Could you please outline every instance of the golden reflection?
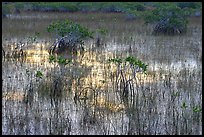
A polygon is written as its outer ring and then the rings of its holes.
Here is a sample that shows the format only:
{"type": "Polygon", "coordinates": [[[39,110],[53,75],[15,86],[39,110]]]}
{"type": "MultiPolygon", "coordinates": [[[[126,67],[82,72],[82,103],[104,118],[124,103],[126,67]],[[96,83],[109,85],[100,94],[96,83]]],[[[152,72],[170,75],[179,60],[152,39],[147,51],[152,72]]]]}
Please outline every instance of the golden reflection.
{"type": "MultiPolygon", "coordinates": [[[[84,66],[92,67],[91,72],[87,77],[83,79],[84,83],[84,85],[91,85],[94,87],[99,87],[103,89],[106,85],[107,84],[111,84],[110,81],[111,83],[110,73],[114,74],[115,75],[117,70],[117,66],[115,64],[111,63],[107,63],[107,60],[110,58],[114,58],[114,57],[113,53],[109,52],[98,54],[95,52],[86,52],[83,54],[83,58],[78,57],[78,62],[82,61],[81,62],[81,65],[86,65],[84,66]],[[105,57],[105,60],[101,61],[100,60],[99,56],[101,57],[105,57]]],[[[144,73],[137,73],[136,76],[136,78],[138,82],[149,83],[153,83],[157,81],[159,77],[157,76],[159,75],[153,75],[149,74],[145,75],[144,73]]],[[[128,70],[124,73],[126,79],[129,79],[133,77],[133,75],[130,70],[128,70]]]]}
{"type": "Polygon", "coordinates": [[[2,99],[16,101],[23,101],[24,97],[24,93],[22,92],[9,92],[8,93],[4,93],[3,92],[2,99]]]}
{"type": "MultiPolygon", "coordinates": [[[[89,75],[85,78],[83,78],[84,85],[95,87],[99,87],[103,90],[105,85],[107,85],[104,83],[109,81],[106,76],[107,76],[107,74],[106,70],[108,70],[110,69],[109,66],[110,64],[107,63],[108,58],[114,57],[112,56],[114,55],[110,52],[102,53],[100,55],[95,52],[84,52],[81,56],[79,55],[77,59],[77,62],[80,62],[80,64],[85,66],[87,67],[91,67],[91,71],[89,75]],[[99,60],[98,56],[106,57],[105,58],[105,60],[101,61],[99,60]]],[[[111,65],[112,66],[111,68],[111,72],[114,68],[115,69],[117,68],[111,65]]]]}
{"type": "Polygon", "coordinates": [[[91,102],[91,105],[92,107],[97,109],[98,110],[104,110],[112,112],[119,112],[123,110],[124,110],[125,106],[122,104],[113,102],[106,100],[106,98],[102,96],[98,97],[91,102]]]}
{"type": "Polygon", "coordinates": [[[49,54],[47,50],[26,50],[24,51],[26,55],[26,62],[36,63],[47,62],[48,60],[49,54]]]}
{"type": "MultiPolygon", "coordinates": [[[[113,81],[111,81],[111,73],[115,75],[115,74],[117,70],[118,69],[116,65],[112,63],[108,63],[107,60],[110,58],[115,58],[115,55],[111,52],[103,52],[99,53],[91,51],[85,51],[82,53],[77,53],[77,57],[75,61],[76,63],[77,61],[77,68],[80,67],[84,68],[86,72],[81,72],[84,73],[88,73],[87,77],[82,77],[78,80],[80,80],[80,84],[77,83],[75,78],[72,82],[72,88],[73,92],[78,92],[76,87],[89,87],[95,89],[99,89],[101,92],[110,91],[110,88],[112,88],[113,81]],[[86,69],[90,67],[90,72],[86,71],[86,70],[86,69]]],[[[28,49],[23,51],[26,53],[26,63],[44,63],[44,67],[48,68],[55,67],[56,67],[53,63],[49,63],[48,59],[49,55],[48,50],[45,50],[45,46],[42,45],[44,44],[39,44],[33,49],[28,49]]],[[[105,108],[108,110],[115,112],[120,111],[124,109],[124,105],[117,103],[115,103],[105,100],[104,96],[99,98],[97,98],[96,103],[97,107],[101,108],[105,108]]],[[[148,83],[151,83],[156,81],[154,76],[152,75],[147,75],[139,73],[136,74],[137,80],[148,83]]],[[[19,95],[15,93],[9,93],[8,95],[3,95],[5,96],[2,98],[8,99],[17,99],[21,100],[23,97],[23,95],[19,95]]],[[[93,90],[88,90],[90,91],[84,91],[84,93],[80,93],[83,99],[83,95],[85,97],[88,92],[89,95],[92,94],[93,90]]],[[[128,70],[125,74],[126,79],[128,79],[133,76],[132,75],[128,70]]],[[[45,71],[49,71],[47,68],[45,71]]],[[[75,69],[72,70],[75,71],[75,69]]]]}

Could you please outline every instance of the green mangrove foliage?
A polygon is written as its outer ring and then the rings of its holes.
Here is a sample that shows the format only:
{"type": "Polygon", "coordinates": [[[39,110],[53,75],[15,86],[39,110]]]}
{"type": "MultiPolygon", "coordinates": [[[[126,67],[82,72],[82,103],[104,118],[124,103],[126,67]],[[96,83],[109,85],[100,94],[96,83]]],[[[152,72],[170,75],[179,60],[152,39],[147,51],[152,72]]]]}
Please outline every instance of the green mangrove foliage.
{"type": "Polygon", "coordinates": [[[123,64],[121,63],[124,63],[123,66],[127,66],[126,65],[128,62],[130,66],[131,67],[135,68],[137,72],[144,72],[146,75],[147,67],[148,65],[143,62],[140,60],[132,56],[129,56],[125,58],[116,58],[108,59],[109,64],[111,62],[118,64],[117,65],[123,64]]]}
{"type": "Polygon", "coordinates": [[[183,9],[186,8],[196,9],[200,9],[202,6],[201,2],[177,2],[177,6],[183,9]]]}
{"type": "Polygon", "coordinates": [[[36,77],[42,78],[43,77],[43,73],[41,71],[37,71],[36,73],[36,77]]]}
{"type": "Polygon", "coordinates": [[[132,56],[129,56],[125,58],[112,58],[107,60],[109,61],[107,62],[116,64],[117,68],[116,72],[112,75],[115,77],[114,84],[116,91],[120,91],[121,95],[124,97],[128,97],[128,95],[131,91],[132,92],[131,95],[133,95],[136,90],[134,89],[135,87],[134,83],[135,84],[136,84],[137,78],[136,74],[139,72],[146,74],[147,68],[148,65],[143,62],[140,60],[132,56]]]}
{"type": "Polygon", "coordinates": [[[132,14],[138,17],[139,18],[143,18],[145,22],[145,24],[153,24],[153,33],[154,35],[163,34],[172,35],[179,34],[183,34],[187,32],[187,26],[188,22],[187,17],[191,15],[194,11],[195,13],[195,9],[189,8],[182,9],[182,8],[178,6],[178,4],[170,2],[164,2],[162,3],[158,3],[154,4],[155,9],[154,7],[152,10],[141,11],[133,10],[129,10],[128,13],[132,14]]]}
{"type": "Polygon", "coordinates": [[[193,112],[201,112],[202,111],[201,107],[197,106],[194,106],[193,108],[193,112]]]}
{"type": "MultiPolygon", "coordinates": [[[[98,3],[92,2],[43,2],[2,2],[2,17],[6,17],[7,14],[16,13],[20,13],[19,11],[31,11],[52,12],[78,12],[76,11],[85,12],[94,12],[92,11],[99,12],[123,12],[121,13],[127,12],[128,17],[129,19],[133,19],[135,17],[134,14],[130,14],[130,13],[126,11],[144,11],[148,10],[152,8],[157,8],[162,5],[158,4],[161,2],[96,2],[98,3]]],[[[187,8],[199,10],[200,13],[202,8],[202,3],[200,2],[170,2],[175,4],[179,7],[183,9],[187,8]]]]}
{"type": "Polygon", "coordinates": [[[65,65],[70,64],[72,61],[68,59],[66,59],[62,57],[61,56],[57,57],[53,55],[50,55],[49,58],[49,62],[52,63],[56,62],[60,64],[65,65]]]}
{"type": "Polygon", "coordinates": [[[182,109],[186,109],[188,106],[187,107],[186,102],[183,102],[181,106],[182,109]]]}
{"type": "Polygon", "coordinates": [[[153,30],[153,34],[171,34],[181,34],[186,32],[187,28],[187,22],[188,24],[187,17],[187,13],[183,10],[174,4],[170,3],[162,3],[164,4],[160,4],[160,6],[152,11],[152,12],[145,17],[145,22],[148,23],[153,23],[157,24],[155,25],[153,30]]]}
{"type": "Polygon", "coordinates": [[[84,39],[83,38],[91,37],[92,39],[93,35],[93,32],[91,32],[87,29],[89,28],[84,27],[79,24],[73,22],[67,19],[68,20],[54,22],[50,24],[47,28],[47,30],[48,32],[57,34],[59,36],[63,37],[70,33],[75,33],[79,35],[80,37],[80,38],[84,39]]]}
{"type": "Polygon", "coordinates": [[[88,30],[88,28],[84,27],[79,24],[73,22],[67,19],[68,20],[59,21],[51,23],[47,28],[47,31],[50,33],[54,34],[57,38],[57,39],[54,44],[50,47],[49,53],[53,53],[53,52],[57,53],[61,53],[63,51],[67,49],[70,50],[76,50],[78,45],[79,46],[82,48],[83,43],[84,45],[84,40],[88,39],[89,38],[93,38],[93,32],[88,30]]]}
{"type": "Polygon", "coordinates": [[[190,15],[190,9],[186,10],[182,9],[175,4],[169,3],[163,3],[165,4],[160,4],[160,6],[152,11],[152,12],[145,17],[145,22],[148,23],[154,23],[157,25],[154,25],[153,34],[169,34],[167,35],[181,34],[186,33],[188,21],[187,20],[187,16],[190,15]]]}

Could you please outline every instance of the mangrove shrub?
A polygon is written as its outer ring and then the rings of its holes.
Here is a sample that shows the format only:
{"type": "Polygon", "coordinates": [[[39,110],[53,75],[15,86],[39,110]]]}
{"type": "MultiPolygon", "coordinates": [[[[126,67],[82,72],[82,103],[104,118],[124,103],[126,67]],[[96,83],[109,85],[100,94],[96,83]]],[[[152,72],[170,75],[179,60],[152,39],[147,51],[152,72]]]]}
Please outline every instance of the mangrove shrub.
{"type": "Polygon", "coordinates": [[[54,34],[56,38],[57,38],[55,42],[51,47],[49,52],[51,53],[55,52],[59,53],[67,49],[70,50],[76,50],[76,49],[79,45],[81,48],[83,44],[84,46],[84,40],[85,40],[89,38],[93,38],[93,32],[88,30],[88,28],[84,27],[79,24],[73,22],[69,20],[65,20],[63,21],[59,21],[51,23],[47,28],[47,31],[50,33],[54,34]]]}
{"type": "Polygon", "coordinates": [[[148,14],[144,15],[144,17],[145,23],[149,23],[154,24],[153,30],[153,34],[165,34],[170,35],[181,34],[186,33],[187,29],[187,22],[188,24],[187,17],[188,13],[184,10],[179,7],[174,3],[160,3],[158,7],[153,10],[149,12],[145,12],[148,14]]]}

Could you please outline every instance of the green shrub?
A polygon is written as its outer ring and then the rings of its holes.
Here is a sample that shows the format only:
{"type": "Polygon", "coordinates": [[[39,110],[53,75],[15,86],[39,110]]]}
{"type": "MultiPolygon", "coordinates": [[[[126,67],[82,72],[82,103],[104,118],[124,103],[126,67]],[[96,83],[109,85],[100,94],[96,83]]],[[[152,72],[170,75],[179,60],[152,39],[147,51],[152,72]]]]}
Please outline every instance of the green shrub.
{"type": "Polygon", "coordinates": [[[7,13],[8,15],[10,12],[9,7],[5,5],[3,6],[2,4],[2,17],[5,17],[7,13]]]}
{"type": "Polygon", "coordinates": [[[126,2],[122,5],[124,6],[126,10],[130,10],[143,11],[146,9],[144,4],[140,2],[126,2]]]}
{"type": "Polygon", "coordinates": [[[47,31],[50,33],[54,33],[58,35],[59,36],[63,37],[68,34],[73,33],[77,34],[80,38],[84,39],[85,38],[93,38],[93,32],[89,31],[88,28],[84,27],[79,24],[73,22],[69,20],[65,20],[63,21],[59,21],[52,23],[47,27],[47,31]]]}
{"type": "Polygon", "coordinates": [[[101,4],[103,5],[100,5],[100,11],[105,12],[122,12],[123,11],[123,7],[122,3],[118,2],[107,2],[105,3],[105,2],[101,4]]]}
{"type": "Polygon", "coordinates": [[[202,4],[198,2],[179,2],[177,3],[178,7],[182,8],[180,9],[186,8],[190,8],[195,9],[200,7],[201,5],[202,7],[202,4]]]}
{"type": "Polygon", "coordinates": [[[185,33],[187,29],[187,23],[188,23],[187,19],[187,15],[188,13],[183,10],[175,4],[173,3],[160,3],[160,6],[152,11],[150,12],[146,12],[146,14],[144,17],[145,23],[150,23],[154,24],[153,34],[166,34],[170,35],[179,34],[185,33]]]}
{"type": "Polygon", "coordinates": [[[96,2],[95,4],[92,2],[79,2],[77,5],[78,9],[83,12],[95,11],[99,10],[98,4],[96,2]]]}
{"type": "Polygon", "coordinates": [[[140,60],[132,56],[129,56],[125,58],[114,58],[108,59],[109,64],[110,63],[114,63],[118,65],[123,64],[124,67],[127,62],[130,66],[131,68],[132,66],[135,70],[143,72],[146,74],[148,65],[143,62],[140,60]]]}
{"type": "Polygon", "coordinates": [[[16,2],[14,5],[16,9],[20,9],[18,10],[25,8],[26,5],[28,5],[22,2],[16,2]]]}
{"type": "Polygon", "coordinates": [[[75,47],[79,45],[83,48],[82,45],[84,44],[84,40],[89,38],[93,38],[93,32],[89,31],[88,28],[84,27],[79,24],[73,22],[69,20],[65,20],[63,21],[59,21],[51,23],[47,28],[47,31],[56,35],[57,37],[58,38],[53,47],[51,47],[50,51],[52,54],[54,50],[56,50],[60,52],[65,50],[66,49],[72,50],[77,48],[75,47]]]}
{"type": "Polygon", "coordinates": [[[10,14],[14,12],[15,8],[14,4],[2,4],[2,15],[10,14]]]}
{"type": "Polygon", "coordinates": [[[62,6],[62,7],[66,8],[68,11],[73,12],[78,11],[78,7],[74,4],[70,3],[67,3],[62,6]]]}

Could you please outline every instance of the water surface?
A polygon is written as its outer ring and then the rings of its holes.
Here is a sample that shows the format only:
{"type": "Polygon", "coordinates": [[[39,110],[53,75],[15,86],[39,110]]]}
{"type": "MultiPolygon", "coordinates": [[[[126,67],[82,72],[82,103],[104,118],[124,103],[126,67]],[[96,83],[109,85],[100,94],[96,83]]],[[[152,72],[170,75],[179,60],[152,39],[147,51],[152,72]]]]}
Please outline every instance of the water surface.
{"type": "MultiPolygon", "coordinates": [[[[15,47],[15,43],[22,41],[26,43],[25,38],[32,36],[37,32],[41,32],[36,42],[26,45],[23,50],[27,53],[27,57],[22,59],[7,58],[3,58],[2,63],[2,134],[28,135],[55,134],[57,135],[62,134],[84,135],[89,134],[146,134],[150,135],[159,134],[188,134],[195,135],[202,134],[202,118],[201,111],[195,111],[195,108],[201,108],[202,104],[202,40],[202,22],[200,18],[192,18],[190,22],[187,34],[182,36],[152,36],[150,33],[151,27],[142,25],[142,21],[138,20],[132,21],[126,21],[121,14],[102,14],[92,13],[88,14],[74,13],[23,13],[18,16],[11,16],[7,19],[2,19],[2,45],[7,55],[11,54],[15,47]],[[46,31],[46,26],[53,20],[68,18],[78,22],[92,29],[100,27],[104,27],[109,30],[108,35],[102,38],[103,42],[101,46],[97,47],[93,39],[86,41],[85,45],[85,51],[74,54],[66,54],[65,56],[73,61],[66,66],[55,63],[49,63],[47,49],[54,40],[46,31]],[[128,88],[129,93],[128,97],[124,97],[116,80],[117,74],[117,66],[107,62],[109,58],[123,57],[124,58],[130,55],[136,57],[144,62],[148,65],[147,75],[139,73],[128,88]],[[36,77],[36,71],[41,71],[43,74],[42,78],[36,77]]],[[[125,73],[127,78],[131,77],[131,74],[125,73]]]]}

